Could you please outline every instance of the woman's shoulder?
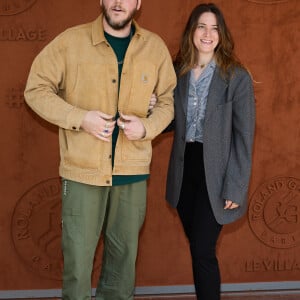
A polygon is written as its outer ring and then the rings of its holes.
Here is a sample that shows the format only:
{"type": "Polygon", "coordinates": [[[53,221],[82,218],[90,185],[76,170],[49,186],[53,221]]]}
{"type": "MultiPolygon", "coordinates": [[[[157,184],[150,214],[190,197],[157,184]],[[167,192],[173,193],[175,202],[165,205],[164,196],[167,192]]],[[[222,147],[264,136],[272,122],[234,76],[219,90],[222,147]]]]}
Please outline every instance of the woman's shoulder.
{"type": "Polygon", "coordinates": [[[231,71],[231,75],[234,77],[239,78],[247,78],[251,77],[250,72],[246,67],[242,66],[234,66],[231,71]]]}
{"type": "Polygon", "coordinates": [[[227,80],[228,84],[232,84],[243,81],[248,81],[252,82],[252,77],[250,71],[245,67],[241,65],[237,66],[234,66],[229,69],[226,76],[226,82],[227,80]]]}

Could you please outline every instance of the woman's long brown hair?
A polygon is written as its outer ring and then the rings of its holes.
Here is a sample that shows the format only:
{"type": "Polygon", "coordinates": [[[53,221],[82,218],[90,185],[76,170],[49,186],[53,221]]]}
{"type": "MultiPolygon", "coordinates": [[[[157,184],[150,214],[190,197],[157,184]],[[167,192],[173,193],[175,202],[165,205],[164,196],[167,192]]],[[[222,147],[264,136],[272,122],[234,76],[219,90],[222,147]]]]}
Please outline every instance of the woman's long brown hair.
{"type": "Polygon", "coordinates": [[[231,34],[226,24],[222,13],[216,5],[212,3],[200,4],[194,8],[189,18],[183,33],[181,41],[180,48],[175,60],[175,65],[179,72],[179,77],[189,72],[197,63],[198,55],[198,51],[193,42],[193,36],[198,24],[199,17],[206,12],[211,12],[216,16],[219,36],[219,43],[215,49],[215,53],[214,57],[219,68],[224,76],[228,75],[230,70],[235,66],[243,67],[241,63],[234,53],[234,42],[231,34]]]}

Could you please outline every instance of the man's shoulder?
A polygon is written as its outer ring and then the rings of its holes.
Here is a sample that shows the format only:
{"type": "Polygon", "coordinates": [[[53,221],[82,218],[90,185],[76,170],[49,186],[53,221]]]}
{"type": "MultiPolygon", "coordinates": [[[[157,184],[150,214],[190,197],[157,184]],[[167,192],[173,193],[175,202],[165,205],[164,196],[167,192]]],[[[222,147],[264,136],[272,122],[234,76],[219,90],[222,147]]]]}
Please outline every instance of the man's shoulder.
{"type": "Polygon", "coordinates": [[[144,28],[139,28],[141,36],[147,41],[154,42],[161,44],[165,46],[165,42],[162,38],[161,36],[160,36],[156,33],[152,31],[148,30],[144,28]]]}
{"type": "Polygon", "coordinates": [[[68,38],[77,37],[81,35],[86,35],[86,34],[91,32],[92,26],[92,22],[88,22],[90,23],[81,24],[70,27],[65,30],[58,35],[58,38],[68,38]]]}
{"type": "Polygon", "coordinates": [[[82,24],[71,27],[70,27],[66,29],[60,33],[50,41],[46,48],[59,49],[63,49],[72,46],[74,47],[77,44],[81,44],[86,38],[90,39],[91,35],[91,33],[92,23],[85,23],[87,24],[82,24]]]}

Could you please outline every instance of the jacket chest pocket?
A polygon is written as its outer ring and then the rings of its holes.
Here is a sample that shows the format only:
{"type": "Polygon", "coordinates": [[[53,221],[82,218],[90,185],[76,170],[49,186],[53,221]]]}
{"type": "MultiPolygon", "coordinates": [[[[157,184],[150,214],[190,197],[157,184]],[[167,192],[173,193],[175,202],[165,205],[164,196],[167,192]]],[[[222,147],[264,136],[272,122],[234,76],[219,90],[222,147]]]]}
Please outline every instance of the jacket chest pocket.
{"type": "Polygon", "coordinates": [[[130,95],[128,100],[127,98],[128,104],[128,108],[131,113],[139,117],[146,117],[148,112],[149,103],[151,95],[154,92],[157,80],[157,73],[155,65],[153,63],[145,61],[140,62],[135,60],[133,67],[132,80],[132,84],[130,90],[130,95]]]}
{"type": "Polygon", "coordinates": [[[71,77],[72,81],[69,85],[71,87],[67,94],[68,98],[68,102],[72,104],[88,110],[101,109],[101,99],[105,99],[106,95],[106,89],[104,88],[107,83],[107,69],[104,63],[83,63],[77,65],[71,77]]]}

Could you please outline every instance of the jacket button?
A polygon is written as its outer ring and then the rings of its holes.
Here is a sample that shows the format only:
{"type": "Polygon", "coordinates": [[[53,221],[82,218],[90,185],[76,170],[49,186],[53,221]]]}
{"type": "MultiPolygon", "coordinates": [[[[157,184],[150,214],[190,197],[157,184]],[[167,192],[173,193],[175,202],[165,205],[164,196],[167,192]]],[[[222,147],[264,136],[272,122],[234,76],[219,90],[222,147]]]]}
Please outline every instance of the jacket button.
{"type": "Polygon", "coordinates": [[[112,83],[116,83],[116,79],[112,79],[112,83]]]}
{"type": "Polygon", "coordinates": [[[107,179],[106,184],[110,184],[110,181],[108,180],[107,179]]]}
{"type": "Polygon", "coordinates": [[[74,130],[78,129],[74,126],[72,126],[72,129],[74,130]]]}

